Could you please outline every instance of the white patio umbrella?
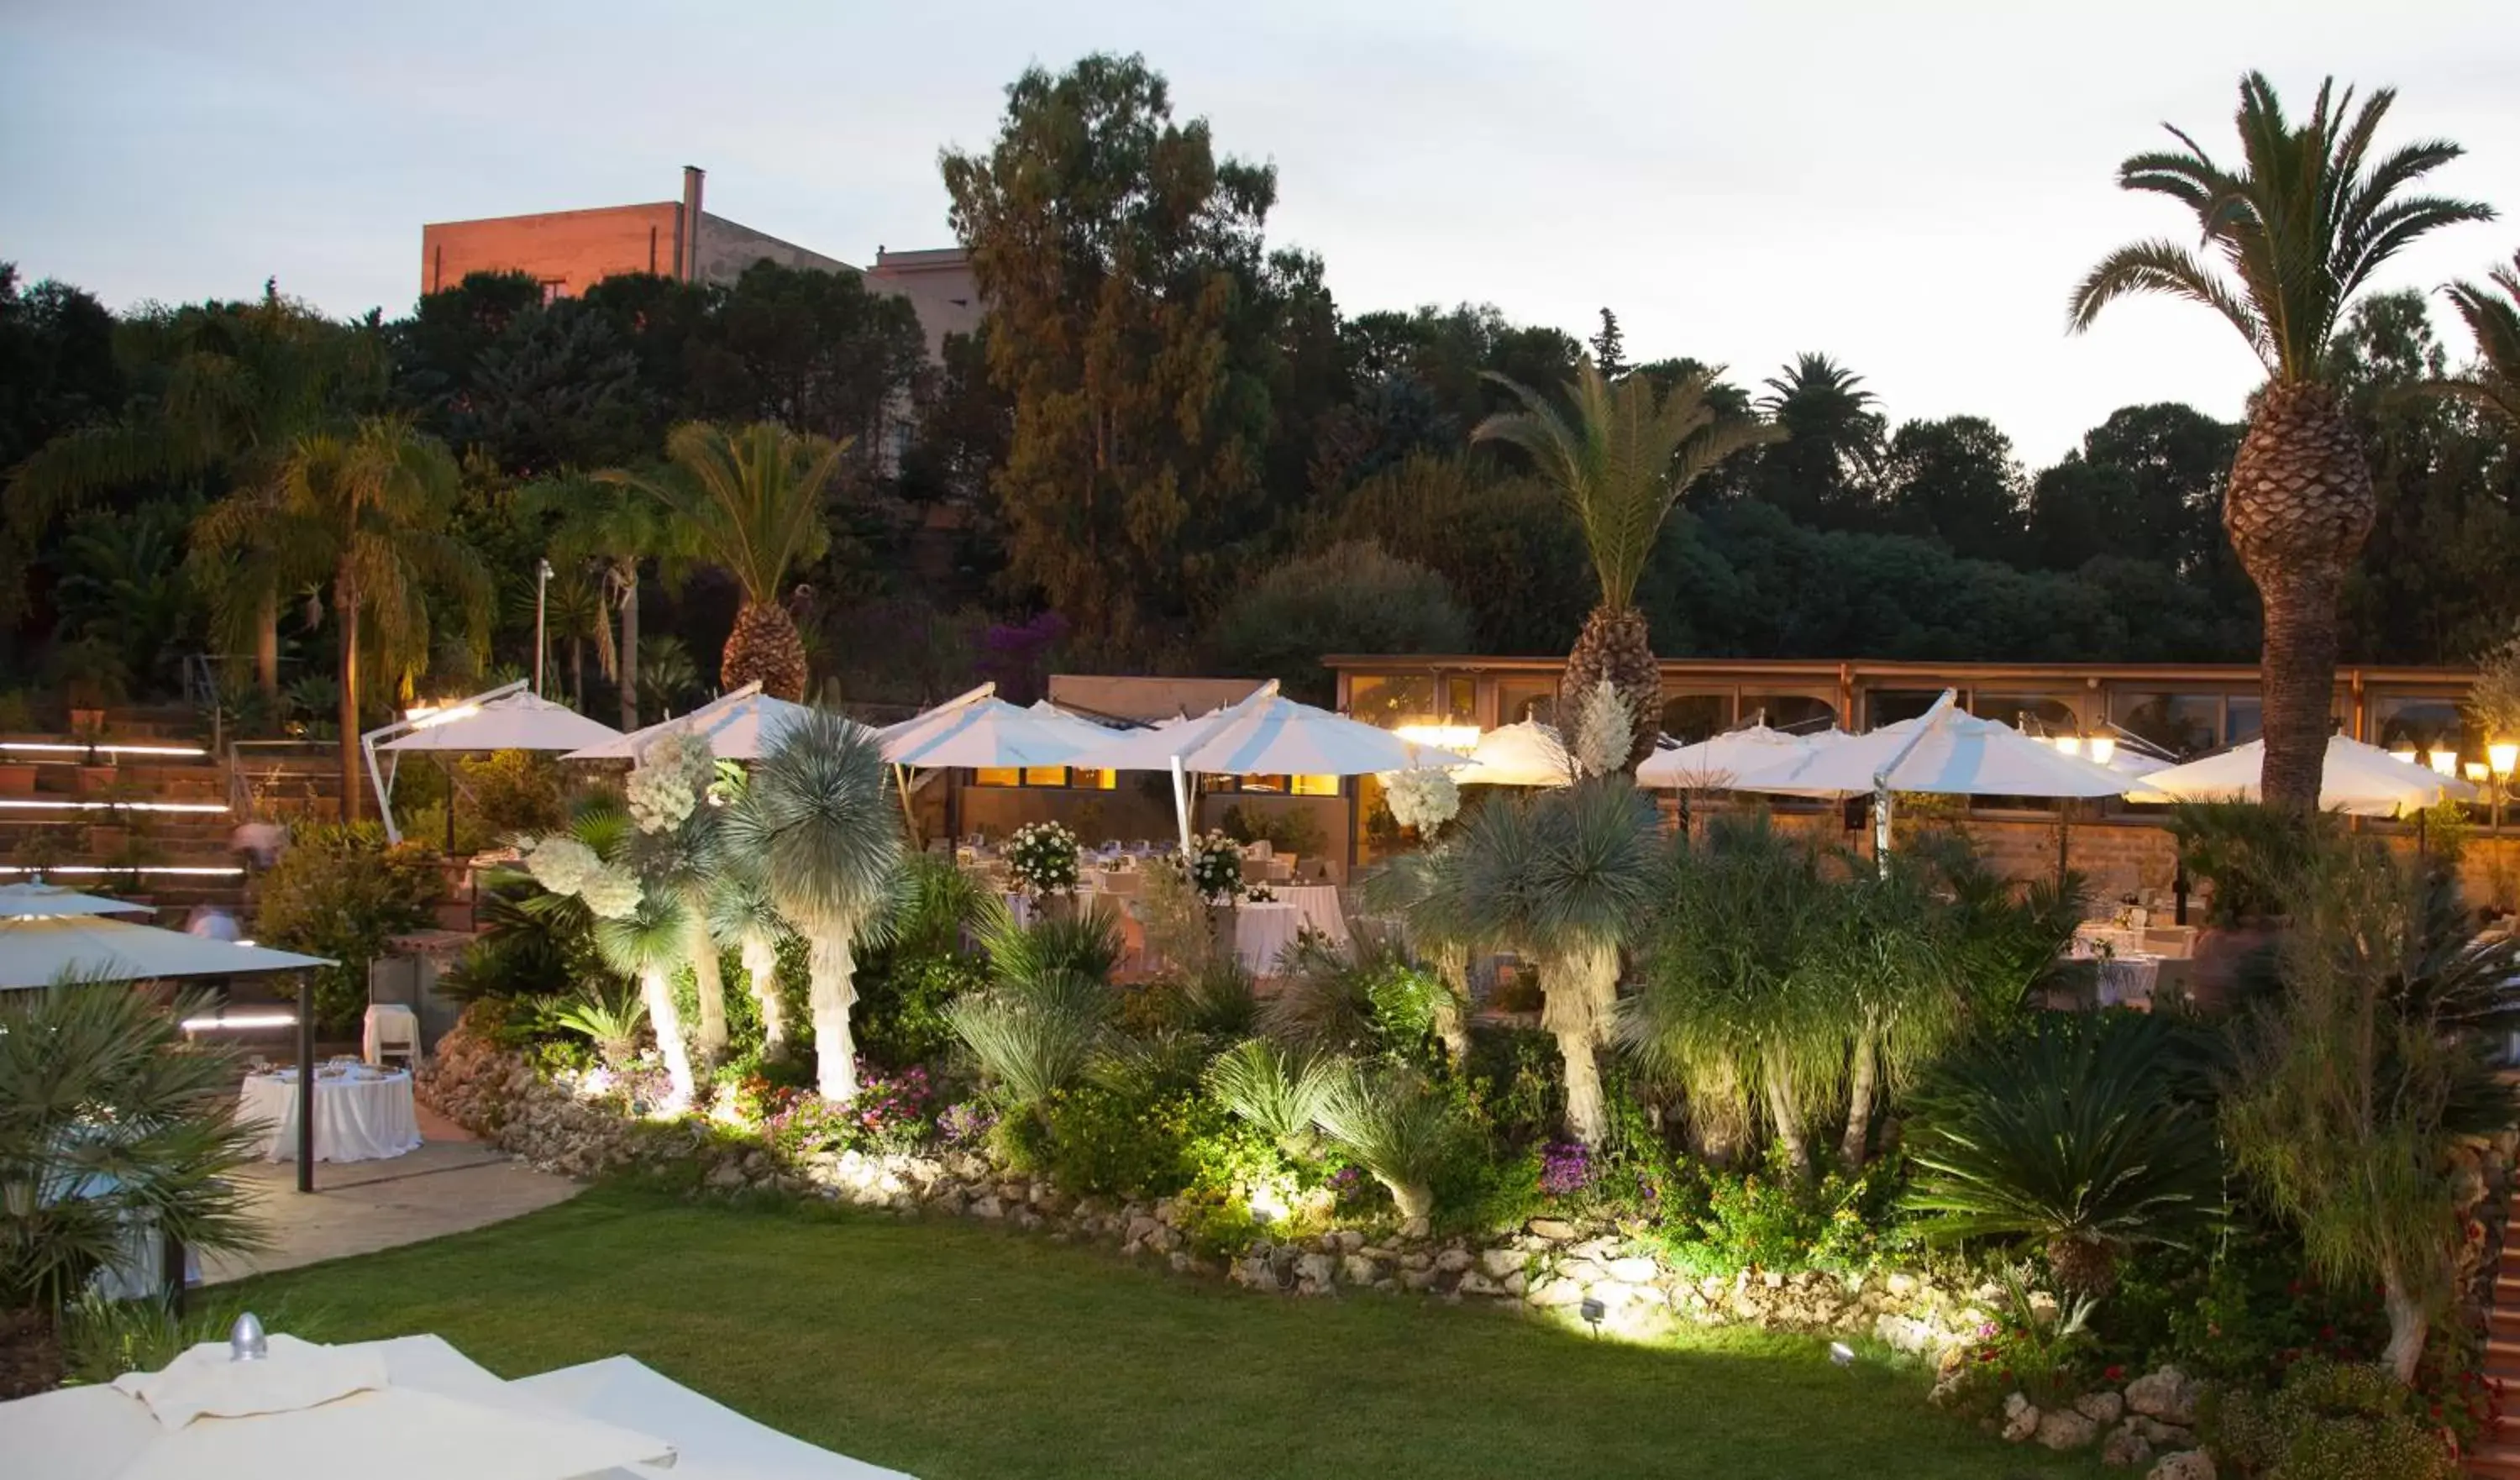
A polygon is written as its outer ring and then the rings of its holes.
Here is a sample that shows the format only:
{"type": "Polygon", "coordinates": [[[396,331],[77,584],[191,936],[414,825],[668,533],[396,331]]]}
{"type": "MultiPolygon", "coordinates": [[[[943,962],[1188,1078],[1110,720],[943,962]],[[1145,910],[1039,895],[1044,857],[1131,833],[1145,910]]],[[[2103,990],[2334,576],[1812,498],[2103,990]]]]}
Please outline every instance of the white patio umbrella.
{"type": "Polygon", "coordinates": [[[83,894],[37,880],[0,886],[0,922],[24,919],[152,913],[147,907],[106,897],[83,894]]]}
{"type": "Polygon", "coordinates": [[[893,763],[905,816],[917,835],[909,770],[963,767],[991,769],[1067,766],[1079,755],[1110,742],[1116,733],[1065,713],[1044,702],[1025,709],[995,697],[995,683],[988,683],[909,719],[876,732],[886,759],[893,763]]]}
{"type": "MultiPolygon", "coordinates": [[[[390,838],[399,842],[401,834],[389,801],[393,772],[379,774],[377,751],[388,751],[396,762],[403,752],[482,753],[500,750],[572,751],[619,738],[621,732],[529,692],[522,681],[413,716],[363,734],[361,741],[371,779],[380,799],[380,813],[390,838]]],[[[448,831],[451,844],[454,821],[450,789],[448,831]]]]}
{"type": "Polygon", "coordinates": [[[757,683],[742,687],[689,713],[603,742],[572,751],[562,758],[570,760],[634,760],[651,741],[670,733],[698,733],[708,738],[713,753],[721,759],[758,760],[788,727],[810,710],[806,706],[761,695],[757,683]]]}
{"type": "Polygon", "coordinates": [[[1469,753],[1467,766],[1453,773],[1460,785],[1492,785],[1525,786],[1552,786],[1569,785],[1576,769],[1556,729],[1537,721],[1527,720],[1487,732],[1469,753]]]}
{"type": "Polygon", "coordinates": [[[1691,744],[1656,752],[1638,767],[1637,780],[1639,785],[1711,790],[1741,789],[1792,792],[1791,775],[1822,751],[1850,738],[1835,730],[1807,735],[1773,730],[1762,724],[1755,724],[1691,744]],[[1757,785],[1764,778],[1771,784],[1757,785]]]}
{"type": "Polygon", "coordinates": [[[149,980],[203,976],[226,976],[305,969],[334,964],[330,960],[138,924],[95,913],[0,918],[0,989],[40,988],[68,975],[84,980],[149,980]]]}
{"type": "Polygon", "coordinates": [[[671,1438],[678,1456],[670,1468],[631,1465],[632,1473],[657,1480],[709,1480],[713,1477],[747,1480],[909,1480],[902,1472],[881,1468],[821,1449],[744,1416],[623,1355],[516,1380],[510,1388],[588,1418],[656,1431],[671,1438]]]}
{"type": "Polygon", "coordinates": [[[1182,848],[1187,852],[1191,844],[1189,777],[1193,774],[1243,775],[1353,775],[1467,764],[1464,756],[1402,740],[1390,732],[1282,696],[1274,679],[1238,702],[1178,726],[1134,733],[1076,758],[1071,764],[1090,769],[1168,771],[1172,774],[1182,848]]]}
{"type": "Polygon", "coordinates": [[[569,1480],[646,1463],[672,1464],[676,1446],[643,1431],[576,1414],[515,1389],[432,1335],[329,1347],[273,1334],[261,1360],[234,1361],[231,1342],[195,1346],[160,1372],[128,1374],[112,1384],[63,1389],[0,1405],[0,1470],[49,1480],[268,1480],[272,1475],[337,1467],[363,1480],[569,1480]]]}
{"type": "MultiPolygon", "coordinates": [[[[2401,760],[2378,747],[2341,736],[2331,736],[2323,759],[2319,808],[2358,816],[2390,817],[2435,805],[2444,800],[2473,800],[2478,793],[2472,785],[2401,760]]],[[[2218,798],[2258,799],[2264,753],[2264,740],[2252,740],[2199,760],[2150,773],[2127,792],[2130,801],[2165,802],[2218,798]]]]}

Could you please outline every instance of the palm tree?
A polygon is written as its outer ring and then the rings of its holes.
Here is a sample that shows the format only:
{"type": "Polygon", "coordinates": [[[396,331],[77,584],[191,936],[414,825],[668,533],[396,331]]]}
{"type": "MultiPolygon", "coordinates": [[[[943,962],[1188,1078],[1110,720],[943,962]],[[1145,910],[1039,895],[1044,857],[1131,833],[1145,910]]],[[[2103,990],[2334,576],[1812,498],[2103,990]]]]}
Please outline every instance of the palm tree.
{"type": "MultiPolygon", "coordinates": [[[[54,438],[12,471],[9,486],[9,518],[22,544],[31,549],[33,536],[59,515],[101,493],[143,485],[210,483],[232,493],[274,490],[299,436],[337,424],[346,412],[382,399],[386,363],[374,334],[325,319],[306,306],[268,291],[254,303],[210,305],[136,321],[137,337],[161,343],[165,364],[155,393],[141,398],[118,420],[80,426],[54,438]]],[[[258,687],[276,707],[279,692],[278,612],[289,586],[261,561],[233,555],[192,561],[195,580],[210,604],[221,641],[253,645],[258,687]]],[[[17,576],[0,572],[0,587],[17,576]]]]}
{"type": "MultiPolygon", "coordinates": [[[[596,650],[599,672],[609,678],[617,672],[617,654],[612,638],[607,595],[597,577],[579,565],[561,566],[544,585],[540,603],[550,642],[564,644],[568,656],[570,704],[583,712],[586,706],[586,650],[591,644],[596,650]]],[[[528,615],[536,608],[528,591],[519,605],[528,615]]]]}
{"type": "Polygon", "coordinates": [[[1886,428],[1875,393],[1864,387],[1864,379],[1822,353],[1804,353],[1761,383],[1768,390],[1756,406],[1786,438],[1783,447],[1761,454],[1752,475],[1752,489],[1793,518],[1826,526],[1842,524],[1851,506],[1860,502],[1878,477],[1885,452],[1886,428]]]}
{"type": "Polygon", "coordinates": [[[716,945],[737,949],[763,1027],[764,1049],[775,1054],[784,1049],[787,1039],[786,1009],[778,982],[780,943],[789,931],[758,871],[728,857],[714,880],[707,899],[707,923],[716,945]]]}
{"type": "Polygon", "coordinates": [[[2363,448],[2323,366],[2327,344],[2351,302],[2381,265],[2417,238],[2444,226],[2493,217],[2485,204],[2407,192],[2420,178],[2463,153],[2454,143],[2426,140],[2371,160],[2372,139],[2396,94],[2381,88],[2355,111],[2353,93],[2323,80],[2310,118],[2292,123],[2268,79],[2255,71],[2242,78],[2237,121],[2243,159],[2236,172],[2217,162],[2184,131],[2169,129],[2183,149],[2132,156],[2119,166],[2122,188],[2166,195],[2194,212],[2202,233],[2201,250],[2161,239],[2123,246],[2093,268],[2072,294],[2069,327],[2086,331],[2107,304],[2137,293],[2163,293],[2211,307],[2237,330],[2268,371],[2226,489],[2224,526],[2264,603],[2262,795],[2268,805],[2306,812],[2317,807],[2333,697],[2339,589],[2375,517],[2375,501],[2363,448]]]}
{"type": "Polygon", "coordinates": [[[207,511],[197,525],[197,547],[213,560],[231,553],[259,561],[292,583],[326,581],[338,622],[338,692],[343,821],[355,820],[363,809],[358,737],[363,660],[407,672],[427,659],[431,636],[428,593],[432,584],[455,597],[470,640],[476,650],[486,639],[492,583],[478,557],[447,528],[459,492],[460,471],[443,445],[399,418],[369,418],[346,433],[312,432],[297,439],[272,484],[244,489],[207,511]]]}
{"type": "Polygon", "coordinates": [[[756,766],[748,784],[727,812],[724,842],[732,853],[755,860],[771,899],[808,943],[809,1001],[816,1040],[818,1088],[825,1099],[837,1102],[854,1098],[856,1083],[849,1014],[853,1001],[854,942],[892,903],[904,846],[884,762],[872,731],[819,707],[787,728],[756,766]]]}
{"type": "Polygon", "coordinates": [[[681,895],[662,889],[643,889],[638,905],[627,918],[596,918],[593,928],[594,941],[608,967],[636,979],[672,1087],[668,1108],[681,1109],[691,1104],[697,1089],[691,1057],[671,987],[671,974],[689,960],[692,920],[681,895]]]}
{"type": "Polygon", "coordinates": [[[1586,358],[1565,391],[1576,415],[1572,421],[1541,393],[1498,377],[1524,409],[1491,417],[1474,431],[1475,439],[1508,441],[1527,451],[1546,479],[1556,486],[1581,527],[1598,577],[1598,600],[1571,652],[1562,684],[1561,713],[1575,713],[1577,700],[1607,680],[1622,698],[1635,731],[1628,771],[1650,754],[1659,729],[1661,683],[1646,621],[1633,604],[1634,591],[1669,511],[1693,480],[1732,453],[1776,438],[1775,430],[1747,420],[1723,418],[1707,398],[1719,371],[1703,370],[1685,376],[1665,393],[1647,377],[1632,376],[1612,383],[1586,358]]]}
{"type": "Polygon", "coordinates": [[[2484,287],[2461,281],[2444,290],[2475,339],[2480,362],[2473,375],[2431,382],[2426,389],[2472,402],[2520,428],[2520,251],[2515,251],[2510,265],[2493,268],[2484,287]]]}
{"type": "Polygon", "coordinates": [[[1592,781],[1533,797],[1490,802],[1462,829],[1439,867],[1426,872],[1410,924],[1439,940],[1528,952],[1537,959],[1545,991],[1541,1027],[1558,1039],[1568,1099],[1568,1123],[1578,1140],[1597,1145],[1607,1130],[1597,1051],[1608,1040],[1620,972],[1620,950],[1652,894],[1658,870],[1650,807],[1633,788],[1613,781],[1592,781]]]}
{"type": "Polygon", "coordinates": [[[735,431],[703,422],[675,426],[667,440],[668,474],[648,478],[615,469],[597,477],[648,491],[700,558],[726,570],[740,585],[743,601],[722,654],[720,683],[730,690],[758,680],[772,696],[800,701],[809,676],[802,639],[782,602],[784,584],[791,569],[820,558],[831,542],[824,501],[850,442],[794,433],[774,423],[758,423],[735,431]]]}
{"type": "Polygon", "coordinates": [[[620,610],[617,650],[609,642],[598,644],[607,674],[618,682],[621,727],[626,733],[639,727],[641,650],[639,584],[643,560],[672,554],[671,531],[658,501],[641,486],[614,476],[565,477],[528,486],[520,502],[531,512],[557,514],[550,552],[561,563],[592,563],[602,570],[605,597],[620,610]]]}

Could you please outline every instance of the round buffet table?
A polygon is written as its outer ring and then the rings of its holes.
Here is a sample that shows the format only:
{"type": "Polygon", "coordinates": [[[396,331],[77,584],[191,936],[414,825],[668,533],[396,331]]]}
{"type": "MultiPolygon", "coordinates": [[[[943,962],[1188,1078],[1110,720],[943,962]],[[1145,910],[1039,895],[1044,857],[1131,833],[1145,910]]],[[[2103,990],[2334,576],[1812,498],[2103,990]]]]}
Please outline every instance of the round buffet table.
{"type": "MultiPolygon", "coordinates": [[[[338,1163],[391,1158],[413,1151],[421,1144],[410,1073],[356,1066],[338,1068],[319,1068],[315,1091],[314,1159],[338,1163]]],[[[242,1093],[242,1119],[270,1127],[265,1158],[274,1161],[293,1160],[296,1156],[298,1091],[294,1069],[247,1077],[242,1093]]]]}

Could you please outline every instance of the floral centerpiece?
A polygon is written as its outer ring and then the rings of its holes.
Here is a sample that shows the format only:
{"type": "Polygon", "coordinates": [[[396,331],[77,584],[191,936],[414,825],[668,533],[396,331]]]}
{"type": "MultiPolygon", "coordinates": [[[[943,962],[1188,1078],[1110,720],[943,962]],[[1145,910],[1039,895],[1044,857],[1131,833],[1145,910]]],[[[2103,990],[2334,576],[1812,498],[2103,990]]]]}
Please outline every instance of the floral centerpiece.
{"type": "Polygon", "coordinates": [[[1012,834],[1002,851],[1010,877],[1019,890],[1032,897],[1073,892],[1079,880],[1079,844],[1073,833],[1056,822],[1027,824],[1012,834]]]}
{"type": "Polygon", "coordinates": [[[1244,893],[1245,902],[1259,904],[1274,903],[1278,900],[1273,888],[1264,883],[1251,885],[1244,893]]]}
{"type": "Polygon", "coordinates": [[[1386,803],[1394,819],[1401,827],[1415,829],[1421,837],[1431,838],[1438,829],[1460,814],[1460,787],[1448,770],[1437,768],[1417,768],[1382,775],[1386,803]]]}
{"type": "Polygon", "coordinates": [[[1185,858],[1185,867],[1192,887],[1211,904],[1228,904],[1240,892],[1242,848],[1240,844],[1220,831],[1212,830],[1193,840],[1185,858]]]}

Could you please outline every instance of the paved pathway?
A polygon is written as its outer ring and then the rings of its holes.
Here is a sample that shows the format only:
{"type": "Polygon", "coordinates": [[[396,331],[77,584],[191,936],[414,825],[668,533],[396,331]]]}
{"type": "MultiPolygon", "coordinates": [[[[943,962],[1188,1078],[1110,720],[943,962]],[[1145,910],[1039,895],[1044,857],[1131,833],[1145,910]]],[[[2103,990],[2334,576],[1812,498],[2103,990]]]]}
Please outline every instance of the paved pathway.
{"type": "Polygon", "coordinates": [[[254,1255],[204,1256],[202,1281],[216,1283],[333,1259],[359,1255],[492,1224],[566,1200],[582,1189],[580,1183],[520,1165],[422,1107],[423,1145],[411,1154],[387,1160],[345,1164],[318,1163],[314,1195],[296,1192],[294,1162],[255,1163],[240,1173],[269,1226],[272,1246],[254,1255]]]}

